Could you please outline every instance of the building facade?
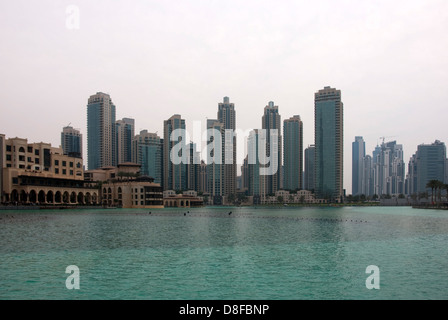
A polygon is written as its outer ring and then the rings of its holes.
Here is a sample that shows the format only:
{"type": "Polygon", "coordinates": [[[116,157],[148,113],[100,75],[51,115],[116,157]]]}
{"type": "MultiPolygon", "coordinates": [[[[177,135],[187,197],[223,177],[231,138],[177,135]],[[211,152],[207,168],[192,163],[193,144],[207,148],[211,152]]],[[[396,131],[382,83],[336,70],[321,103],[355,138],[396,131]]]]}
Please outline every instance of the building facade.
{"type": "Polygon", "coordinates": [[[378,148],[374,151],[375,159],[373,160],[374,194],[379,196],[386,195],[397,195],[404,194],[405,180],[405,165],[403,159],[403,147],[395,141],[385,143],[384,140],[379,150],[378,148]]]}
{"type": "Polygon", "coordinates": [[[304,184],[304,188],[305,190],[314,191],[315,189],[314,179],[315,171],[315,147],[314,145],[310,145],[309,147],[305,149],[305,157],[304,184]]]}
{"type": "Polygon", "coordinates": [[[97,94],[93,95],[88,99],[87,112],[87,141],[88,163],[88,169],[91,170],[107,166],[116,166],[117,162],[116,155],[116,108],[108,94],[98,92],[97,94]]]}
{"type": "Polygon", "coordinates": [[[68,126],[63,128],[61,135],[61,144],[63,152],[66,155],[79,158],[83,158],[82,147],[82,135],[78,129],[74,129],[73,127],[68,126]]]}
{"type": "Polygon", "coordinates": [[[365,151],[365,143],[363,137],[357,136],[352,144],[352,195],[362,195],[362,186],[363,164],[363,160],[366,154],[365,151]]]}
{"type": "Polygon", "coordinates": [[[176,114],[164,122],[163,158],[163,186],[164,190],[188,190],[187,179],[187,167],[188,155],[184,154],[181,151],[177,154],[184,159],[178,163],[177,163],[171,159],[171,152],[175,146],[180,150],[187,150],[187,144],[186,137],[181,135],[180,140],[174,139],[177,141],[171,141],[171,136],[174,131],[180,129],[185,133],[186,128],[185,121],[181,116],[176,114]],[[176,146],[178,143],[181,146],[176,146]]]}
{"type": "Polygon", "coordinates": [[[230,145],[224,146],[223,161],[223,193],[224,196],[228,196],[231,194],[236,195],[236,190],[237,164],[236,155],[237,145],[235,132],[236,128],[236,115],[234,103],[230,103],[229,97],[224,97],[223,102],[218,104],[217,120],[222,123],[225,137],[224,142],[226,142],[230,145]]]}
{"type": "Polygon", "coordinates": [[[124,118],[121,120],[117,120],[115,126],[116,124],[116,146],[117,154],[116,156],[117,160],[117,164],[129,162],[136,162],[136,159],[133,159],[133,141],[135,134],[135,120],[130,118],[124,118]]]}
{"type": "Polygon", "coordinates": [[[319,90],[315,95],[315,190],[317,198],[325,199],[338,202],[342,200],[343,194],[343,104],[341,100],[341,91],[326,86],[323,90],[319,90]]]}
{"type": "Polygon", "coordinates": [[[55,148],[46,143],[28,143],[27,139],[15,138],[5,140],[5,161],[3,171],[3,201],[10,204],[33,205],[96,205],[99,200],[99,193],[97,188],[86,186],[84,182],[83,159],[76,157],[72,157],[63,154],[62,148],[55,148]]]}
{"type": "Polygon", "coordinates": [[[141,168],[141,175],[152,177],[154,180],[154,182],[162,185],[163,179],[163,140],[155,133],[150,133],[146,130],[142,130],[139,134],[134,137],[133,142],[133,152],[134,154],[132,158],[136,159],[136,163],[140,164],[141,168]]]}
{"type": "Polygon", "coordinates": [[[280,189],[281,174],[282,158],[282,137],[281,118],[278,106],[275,106],[274,102],[270,101],[264,109],[264,114],[262,118],[262,129],[266,129],[266,155],[268,158],[271,157],[270,166],[274,169],[274,173],[270,175],[265,176],[266,187],[265,187],[267,194],[273,194],[280,189]],[[277,138],[271,141],[271,133],[276,133],[277,138]],[[274,147],[273,150],[277,149],[278,154],[271,154],[271,147],[274,147]]]}
{"type": "Polygon", "coordinates": [[[284,144],[283,148],[284,156],[284,182],[283,189],[290,190],[303,189],[302,181],[303,169],[303,124],[299,115],[295,115],[289,119],[284,120],[283,133],[283,140],[284,144]]]}
{"type": "Polygon", "coordinates": [[[224,195],[224,167],[223,162],[225,142],[225,133],[224,124],[216,119],[207,119],[207,131],[208,135],[207,140],[207,170],[208,188],[208,192],[213,199],[213,203],[217,205],[222,204],[224,195]]]}

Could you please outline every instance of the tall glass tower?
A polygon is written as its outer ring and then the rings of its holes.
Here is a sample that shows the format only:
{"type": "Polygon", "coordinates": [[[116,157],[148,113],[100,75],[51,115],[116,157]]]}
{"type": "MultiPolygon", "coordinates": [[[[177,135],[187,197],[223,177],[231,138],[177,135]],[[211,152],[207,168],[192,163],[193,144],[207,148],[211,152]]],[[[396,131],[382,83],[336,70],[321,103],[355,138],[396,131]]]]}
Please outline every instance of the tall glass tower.
{"type": "MultiPolygon", "coordinates": [[[[236,126],[236,116],[234,104],[229,102],[229,97],[224,97],[223,102],[218,104],[217,120],[223,124],[224,135],[228,138],[227,139],[232,141],[232,145],[224,146],[223,161],[223,195],[228,196],[231,194],[236,194],[236,179],[237,175],[236,156],[236,138],[235,134],[236,126]]],[[[224,144],[226,140],[224,139],[224,144]]]]}
{"type": "Polygon", "coordinates": [[[155,133],[150,133],[146,130],[142,130],[139,135],[136,135],[133,140],[133,148],[134,153],[133,157],[135,160],[135,162],[141,165],[141,174],[147,176],[154,178],[154,182],[157,183],[162,184],[162,175],[163,167],[162,162],[163,140],[155,133]]]}
{"type": "Polygon", "coordinates": [[[88,99],[87,112],[87,140],[88,162],[88,170],[92,170],[107,166],[117,166],[116,151],[116,145],[115,132],[116,128],[115,124],[116,118],[116,108],[108,94],[98,92],[97,94],[93,95],[88,99]]]}
{"type": "Polygon", "coordinates": [[[326,199],[335,202],[341,202],[343,194],[343,104],[341,100],[341,91],[326,86],[323,90],[319,90],[315,95],[315,191],[318,198],[326,199]]]}
{"type": "Polygon", "coordinates": [[[303,161],[303,124],[299,115],[295,115],[289,119],[284,120],[283,132],[284,168],[284,189],[291,190],[302,189],[303,161]]]}
{"type": "Polygon", "coordinates": [[[136,160],[132,158],[132,143],[135,133],[135,120],[128,118],[124,118],[121,120],[116,121],[116,135],[117,157],[117,164],[128,162],[135,162],[136,160]]]}
{"type": "Polygon", "coordinates": [[[357,136],[352,144],[352,195],[362,195],[362,188],[363,166],[363,159],[365,156],[365,143],[362,136],[357,136]]]}
{"type": "MultiPolygon", "coordinates": [[[[174,146],[181,142],[181,150],[186,150],[189,142],[185,141],[186,137],[184,136],[180,137],[178,141],[171,141],[171,134],[177,129],[181,129],[186,130],[185,120],[181,118],[181,116],[176,114],[167,120],[164,121],[164,132],[163,155],[163,186],[164,190],[182,190],[184,191],[188,189],[187,180],[187,162],[182,162],[177,164],[171,160],[171,152],[174,146]]],[[[177,156],[189,158],[187,155],[182,155],[180,150],[177,156]]]]}
{"type": "Polygon", "coordinates": [[[61,144],[63,151],[64,155],[67,155],[78,158],[82,158],[82,135],[79,130],[75,129],[70,126],[68,126],[63,128],[61,135],[61,144]]]}
{"type": "Polygon", "coordinates": [[[264,114],[262,118],[262,129],[266,129],[266,139],[267,143],[266,148],[266,157],[271,157],[271,161],[270,166],[277,169],[274,175],[266,176],[265,183],[267,184],[265,189],[267,194],[273,194],[280,189],[280,180],[282,161],[282,151],[281,118],[278,106],[274,106],[274,102],[270,101],[264,109],[264,114]],[[277,154],[272,155],[270,154],[271,148],[271,144],[277,144],[277,154]],[[271,130],[277,130],[277,141],[271,141],[271,130]]]}

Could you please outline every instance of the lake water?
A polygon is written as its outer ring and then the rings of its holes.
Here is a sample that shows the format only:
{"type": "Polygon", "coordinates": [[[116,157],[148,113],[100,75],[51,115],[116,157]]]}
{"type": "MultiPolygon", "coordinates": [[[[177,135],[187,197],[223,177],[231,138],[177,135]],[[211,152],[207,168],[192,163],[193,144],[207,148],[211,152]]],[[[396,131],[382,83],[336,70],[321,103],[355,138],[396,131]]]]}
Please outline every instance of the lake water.
{"type": "Polygon", "coordinates": [[[168,299],[260,300],[335,299],[448,299],[448,211],[421,210],[404,207],[284,208],[207,208],[193,209],[128,210],[124,209],[96,210],[26,211],[0,211],[0,299],[168,299]],[[74,264],[80,269],[80,290],[66,289],[66,268],[74,264]],[[380,273],[380,290],[366,288],[366,268],[371,265],[378,266],[380,273]]]}

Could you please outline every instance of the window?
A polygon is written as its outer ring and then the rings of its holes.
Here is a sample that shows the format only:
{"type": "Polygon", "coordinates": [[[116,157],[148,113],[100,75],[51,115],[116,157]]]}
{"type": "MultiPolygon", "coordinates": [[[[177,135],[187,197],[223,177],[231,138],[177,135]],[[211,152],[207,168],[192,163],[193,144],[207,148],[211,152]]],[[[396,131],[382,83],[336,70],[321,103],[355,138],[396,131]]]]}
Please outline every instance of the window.
{"type": "Polygon", "coordinates": [[[24,153],[25,153],[25,149],[22,147],[20,147],[19,150],[19,152],[24,153]]]}
{"type": "Polygon", "coordinates": [[[32,153],[33,152],[33,148],[30,146],[28,146],[27,151],[28,153],[32,153]]]}
{"type": "Polygon", "coordinates": [[[32,161],[31,157],[27,157],[27,161],[30,162],[32,161]]]}
{"type": "Polygon", "coordinates": [[[74,163],[72,162],[69,163],[70,168],[73,168],[74,167],[74,163]]]}
{"type": "Polygon", "coordinates": [[[66,165],[66,161],[62,161],[62,166],[65,167],[66,167],[67,163],[66,165]]]}
{"type": "Polygon", "coordinates": [[[81,164],[79,161],[76,166],[78,169],[81,168],[81,164]]]}
{"type": "Polygon", "coordinates": [[[73,175],[74,173],[74,171],[72,170],[70,170],[70,175],[73,175]]]}
{"type": "Polygon", "coordinates": [[[23,155],[19,156],[19,161],[25,161],[25,156],[21,156],[23,155]]]}
{"type": "Polygon", "coordinates": [[[11,164],[7,164],[7,168],[11,168],[13,166],[11,164]]]}
{"type": "Polygon", "coordinates": [[[66,171],[67,173],[66,169],[63,169],[62,172],[63,175],[66,175],[66,171]]]}
{"type": "Polygon", "coordinates": [[[39,158],[35,158],[35,164],[40,164],[40,159],[39,158]]]}
{"type": "Polygon", "coordinates": [[[57,168],[55,168],[55,174],[59,174],[59,169],[57,168]]]}
{"type": "Polygon", "coordinates": [[[39,151],[37,148],[35,151],[35,155],[38,156],[40,155],[39,151]]]}
{"type": "Polygon", "coordinates": [[[6,154],[6,159],[7,161],[11,161],[11,156],[9,153],[7,156],[6,154]]]}
{"type": "Polygon", "coordinates": [[[144,204],[144,202],[142,200],[141,203],[142,207],[144,204]]]}
{"type": "Polygon", "coordinates": [[[13,177],[12,180],[12,184],[16,184],[14,185],[18,184],[18,178],[17,177],[13,177]]]}
{"type": "Polygon", "coordinates": [[[11,145],[7,145],[6,147],[6,151],[11,152],[12,150],[12,149],[11,145]]]}
{"type": "Polygon", "coordinates": [[[59,160],[55,160],[55,166],[59,166],[59,160]]]}

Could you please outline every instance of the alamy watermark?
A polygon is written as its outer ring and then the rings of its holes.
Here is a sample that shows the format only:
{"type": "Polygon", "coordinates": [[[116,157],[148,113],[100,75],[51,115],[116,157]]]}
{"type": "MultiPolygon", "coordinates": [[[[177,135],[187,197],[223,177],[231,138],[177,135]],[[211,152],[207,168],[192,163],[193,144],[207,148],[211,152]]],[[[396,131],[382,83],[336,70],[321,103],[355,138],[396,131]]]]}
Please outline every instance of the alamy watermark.
{"type": "Polygon", "coordinates": [[[80,28],[80,10],[78,6],[74,5],[68,5],[66,9],[66,19],[65,24],[67,29],[70,30],[79,30],[80,28]]]}
{"type": "MultiPolygon", "coordinates": [[[[277,174],[279,166],[279,146],[280,140],[278,129],[263,129],[253,130],[229,129],[221,130],[214,128],[209,128],[201,133],[201,122],[195,122],[193,128],[193,136],[198,150],[202,151],[207,164],[234,164],[236,158],[243,159],[246,153],[248,156],[248,165],[259,165],[259,174],[264,176],[277,174]]],[[[170,140],[173,144],[170,153],[170,159],[173,165],[186,164],[200,164],[201,160],[199,156],[190,158],[190,136],[187,130],[183,129],[174,129],[170,136],[170,140]]]]}
{"type": "Polygon", "coordinates": [[[365,284],[366,284],[366,288],[370,290],[375,289],[379,290],[380,288],[380,271],[378,267],[379,266],[371,265],[366,268],[366,274],[370,274],[367,278],[365,284]]]}
{"type": "Polygon", "coordinates": [[[75,265],[71,265],[66,268],[65,274],[66,273],[71,274],[67,277],[66,282],[66,288],[70,290],[74,290],[72,289],[79,290],[80,288],[80,272],[79,268],[75,265]]]}

